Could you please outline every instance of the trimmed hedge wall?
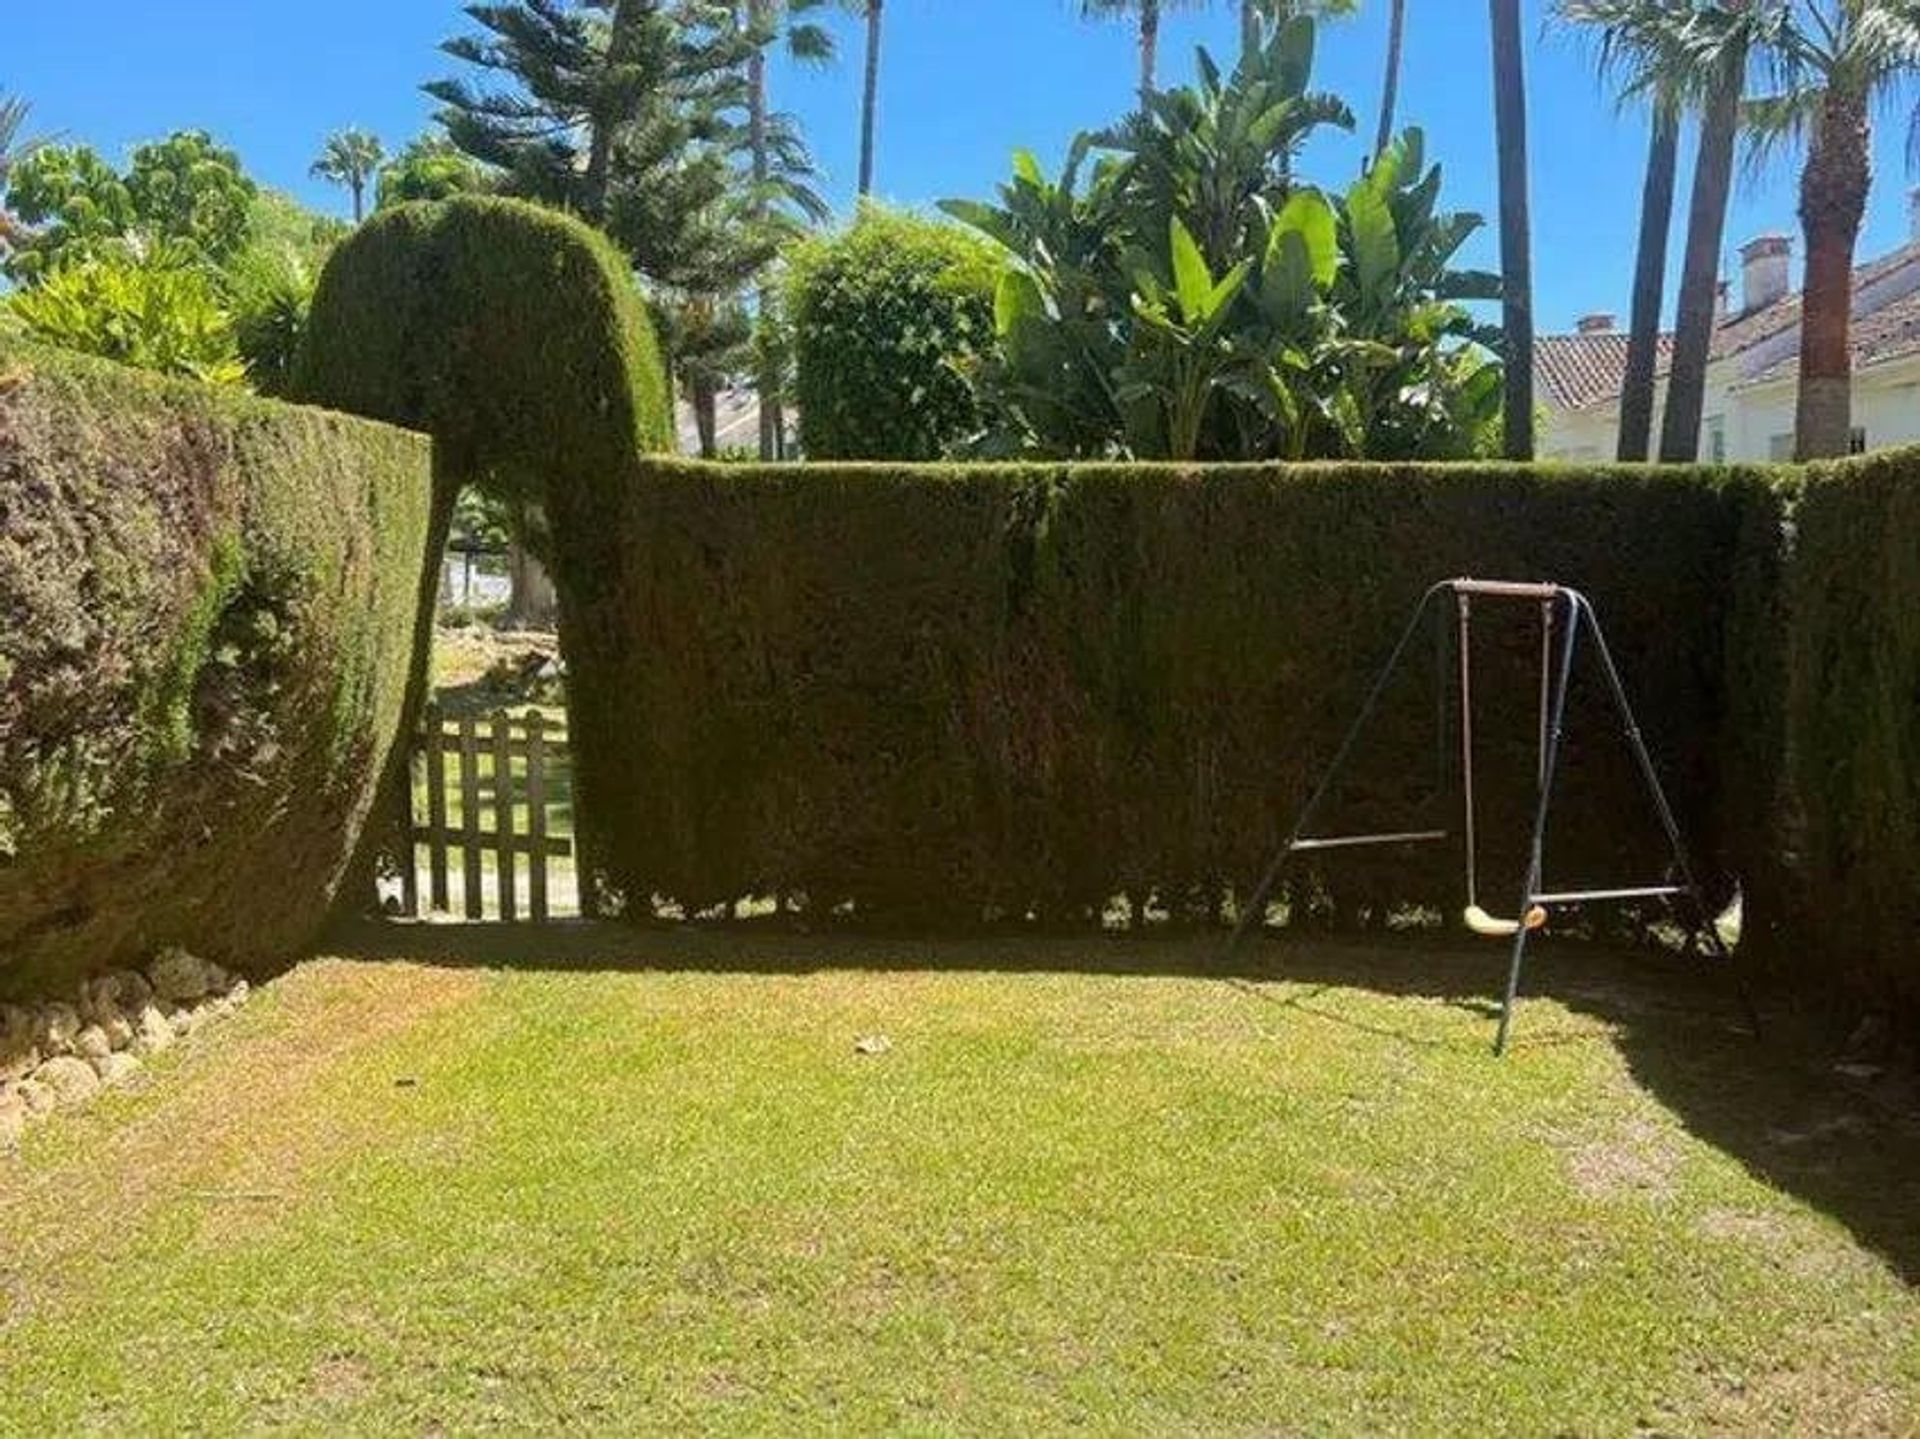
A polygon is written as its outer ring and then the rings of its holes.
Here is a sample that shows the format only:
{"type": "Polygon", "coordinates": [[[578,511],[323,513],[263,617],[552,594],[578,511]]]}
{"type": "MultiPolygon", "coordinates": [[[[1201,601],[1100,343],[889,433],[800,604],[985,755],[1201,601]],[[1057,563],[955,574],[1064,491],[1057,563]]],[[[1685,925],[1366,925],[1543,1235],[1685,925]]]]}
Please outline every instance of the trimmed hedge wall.
{"type": "Polygon", "coordinates": [[[314,935],[339,892],[400,716],[429,544],[431,493],[427,444],[399,430],[154,377],[100,362],[0,340],[0,992],[48,987],[170,941],[249,970],[295,955],[314,935]]]}
{"type": "MultiPolygon", "coordinates": [[[[1769,785],[1770,754],[1744,737],[1774,725],[1764,672],[1730,662],[1775,605],[1766,555],[1781,522],[1776,493],[1758,472],[1409,467],[721,467],[653,460],[621,488],[617,580],[592,624],[623,642],[600,653],[594,701],[575,693],[573,733],[622,737],[592,796],[602,859],[632,908],[664,901],[699,910],[751,895],[802,895],[813,909],[972,919],[995,913],[1081,923],[1122,893],[1202,916],[1259,873],[1424,587],[1450,573],[1553,577],[1585,588],[1599,607],[1686,826],[1713,862],[1746,870],[1748,795],[1769,785]]],[[[1494,908],[1517,881],[1532,789],[1538,611],[1482,605],[1478,631],[1483,867],[1494,908]]],[[[1616,724],[1589,687],[1578,696],[1553,840],[1553,880],[1659,879],[1665,861],[1616,724]]],[[[1437,766],[1433,692],[1413,683],[1391,701],[1328,824],[1456,823],[1428,803],[1437,766]]],[[[1458,857],[1374,854],[1326,870],[1332,900],[1351,914],[1419,902],[1453,913],[1463,902],[1458,857]]]]}
{"type": "Polygon", "coordinates": [[[1806,921],[1798,930],[1805,956],[1836,965],[1844,979],[1878,1006],[1920,1017],[1920,451],[1909,450],[1816,467],[1807,475],[1796,510],[1788,634],[1787,736],[1793,784],[1786,842],[1795,859],[1806,921]]]}

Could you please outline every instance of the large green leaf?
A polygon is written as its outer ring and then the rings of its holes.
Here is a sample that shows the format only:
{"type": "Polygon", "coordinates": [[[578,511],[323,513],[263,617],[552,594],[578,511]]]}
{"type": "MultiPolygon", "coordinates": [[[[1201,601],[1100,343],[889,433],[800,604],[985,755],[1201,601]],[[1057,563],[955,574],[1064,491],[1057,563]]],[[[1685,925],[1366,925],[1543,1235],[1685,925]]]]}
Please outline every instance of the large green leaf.
{"type": "Polygon", "coordinates": [[[1363,181],[1354,186],[1347,199],[1347,212],[1352,241],[1354,277],[1363,305],[1371,307],[1384,303],[1393,291],[1401,263],[1400,245],[1389,203],[1370,183],[1363,181]]]}
{"type": "Polygon", "coordinates": [[[979,231],[1008,249],[1018,251],[1020,237],[1006,215],[998,209],[982,202],[963,199],[948,199],[937,202],[941,211],[979,231]]]}
{"type": "Polygon", "coordinates": [[[1323,194],[1315,190],[1302,189],[1296,191],[1286,202],[1275,222],[1275,234],[1297,241],[1305,257],[1313,283],[1323,289],[1330,286],[1335,278],[1339,261],[1337,218],[1331,205],[1323,194]]]}
{"type": "Polygon", "coordinates": [[[1193,237],[1181,220],[1176,216],[1170,220],[1170,245],[1176,295],[1184,315],[1191,321],[1203,319],[1208,312],[1209,300],[1214,290],[1214,282],[1204,257],[1193,237]]]}
{"type": "Polygon", "coordinates": [[[1021,271],[1009,270],[1000,277],[995,296],[995,320],[997,332],[1003,337],[1010,336],[1024,322],[1041,322],[1047,319],[1046,304],[1040,288],[1031,276],[1021,271]]]}

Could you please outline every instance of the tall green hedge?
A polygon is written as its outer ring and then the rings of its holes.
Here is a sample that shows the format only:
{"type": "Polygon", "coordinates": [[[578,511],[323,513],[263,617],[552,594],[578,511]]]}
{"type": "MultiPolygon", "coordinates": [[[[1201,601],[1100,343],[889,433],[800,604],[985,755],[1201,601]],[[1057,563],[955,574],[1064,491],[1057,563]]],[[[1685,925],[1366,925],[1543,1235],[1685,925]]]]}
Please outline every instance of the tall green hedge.
{"type": "Polygon", "coordinates": [[[1793,807],[1786,835],[1802,887],[1798,961],[1825,977],[1830,969],[1889,1008],[1920,1016],[1920,452],[1906,451],[1817,467],[1807,477],[1796,509],[1788,626],[1787,733],[1793,807]]]}
{"type": "Polygon", "coordinates": [[[312,937],[338,893],[399,721],[429,543],[431,459],[421,439],[391,428],[154,377],[98,361],[0,340],[0,992],[59,985],[81,970],[117,963],[171,941],[249,969],[293,955],[312,937]]]}
{"type": "MultiPolygon", "coordinates": [[[[603,655],[606,708],[574,709],[575,734],[618,729],[623,744],[596,797],[610,879],[637,906],[664,900],[698,910],[749,895],[796,895],[817,909],[972,918],[998,913],[1080,923],[1120,894],[1203,915],[1261,870],[1417,597],[1436,577],[1464,573],[1556,578],[1589,590],[1618,649],[1682,816],[1711,861],[1744,869],[1745,832],[1730,828],[1770,761],[1733,729],[1769,706],[1728,664],[1729,649],[1771,602],[1744,549],[1778,532],[1778,500],[1760,474],[1496,468],[725,467],[647,460],[621,489],[618,569],[593,625],[625,641],[603,655]]],[[[1495,908],[1511,903],[1532,786],[1538,615],[1482,605],[1479,667],[1483,864],[1495,908]]],[[[1553,850],[1554,880],[1659,879],[1665,863],[1617,726],[1586,676],[1578,696],[1553,850]]],[[[1430,687],[1396,692],[1329,824],[1454,823],[1435,798],[1437,716],[1430,687]]],[[[1333,899],[1353,912],[1463,903],[1457,858],[1402,855],[1344,860],[1321,877],[1333,899]]],[[[1424,681],[1438,656],[1423,639],[1424,681]]]]}
{"type": "Polygon", "coordinates": [[[954,225],[868,205],[848,230],[804,241],[789,252],[788,306],[793,333],[802,448],[814,460],[933,460],[945,455],[982,426],[964,364],[993,338],[993,295],[1002,262],[991,245],[954,225]]]}

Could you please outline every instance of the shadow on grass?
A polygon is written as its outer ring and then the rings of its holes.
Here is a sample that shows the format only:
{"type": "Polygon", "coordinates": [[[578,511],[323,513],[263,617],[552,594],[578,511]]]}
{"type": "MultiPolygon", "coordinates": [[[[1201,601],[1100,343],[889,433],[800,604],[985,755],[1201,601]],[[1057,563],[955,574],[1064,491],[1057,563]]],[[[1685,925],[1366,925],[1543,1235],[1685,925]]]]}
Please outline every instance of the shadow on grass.
{"type": "MultiPolygon", "coordinates": [[[[1614,1044],[1639,1082],[1697,1136],[1735,1158],[1757,1177],[1830,1215],[1889,1263],[1907,1284],[1920,1286],[1920,1123],[1834,1072],[1829,1058],[1779,1006],[1766,1007],[1767,1033],[1757,1040],[1745,1029],[1729,975],[1704,964],[1574,942],[1541,942],[1530,965],[1510,1063],[1526,1063],[1526,1053],[1564,1044],[1614,1044]],[[1544,1014],[1528,1015],[1524,995],[1548,997],[1603,1026],[1555,1031],[1544,1014]]],[[[770,924],[633,928],[615,925],[364,925],[336,934],[330,953],[455,967],[574,972],[685,972],[786,975],[833,971],[1061,973],[1215,978],[1235,984],[1248,998],[1395,1044],[1458,1047],[1461,1040],[1384,1026],[1341,1005],[1342,990],[1443,1001],[1484,1018],[1490,1047],[1508,951],[1425,935],[1361,940],[1317,936],[1253,941],[1231,956],[1217,933],[1170,937],[1009,935],[932,939],[835,932],[806,934],[770,924]]]]}

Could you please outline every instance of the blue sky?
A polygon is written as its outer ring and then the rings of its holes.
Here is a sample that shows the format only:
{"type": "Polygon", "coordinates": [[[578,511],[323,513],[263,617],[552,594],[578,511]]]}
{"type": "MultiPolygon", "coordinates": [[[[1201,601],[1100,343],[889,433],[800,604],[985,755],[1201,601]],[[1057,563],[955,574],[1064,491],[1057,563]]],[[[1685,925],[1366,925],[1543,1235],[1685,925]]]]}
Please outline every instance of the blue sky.
{"type": "MultiPolygon", "coordinates": [[[[418,85],[453,68],[435,46],[465,24],[454,0],[335,0],[323,7],[276,0],[97,0],[90,4],[15,3],[0,33],[0,85],[33,101],[38,126],[120,157],[135,143],[184,127],[205,127],[239,150],[255,177],[340,213],[345,196],[307,179],[307,166],[323,135],[349,122],[372,128],[394,145],[426,125],[431,107],[418,85]]],[[[1011,150],[1025,145],[1053,165],[1076,130],[1105,123],[1126,109],[1136,73],[1131,32],[1122,23],[1082,23],[1073,0],[890,0],[883,72],[878,188],[889,198],[918,205],[949,195],[986,195],[1007,171],[1011,150]]],[[[1547,0],[1528,0],[1537,306],[1544,327],[1566,328],[1585,311],[1626,309],[1646,127],[1638,115],[1618,115],[1576,43],[1540,31],[1547,0]]],[[[1428,129],[1429,153],[1446,165],[1448,204],[1492,214],[1496,197],[1485,5],[1478,0],[1411,0],[1401,118],[1428,129]]],[[[832,22],[843,38],[843,59],[830,70],[775,70],[776,103],[800,116],[839,206],[850,204],[856,163],[861,27],[846,17],[832,22]]],[[[1317,82],[1346,96],[1370,132],[1384,48],[1385,0],[1363,0],[1361,16],[1326,27],[1317,82]]],[[[1861,255],[1873,256],[1907,238],[1904,117],[1887,117],[1878,134],[1876,190],[1861,255]]],[[[1743,183],[1729,227],[1729,248],[1768,228],[1797,233],[1792,169],[1785,165],[1743,183]]],[[[1234,45],[1233,5],[1220,0],[1209,10],[1171,15],[1163,39],[1164,80],[1189,77],[1196,44],[1230,56],[1234,45]]],[[[1303,168],[1313,181],[1342,184],[1359,163],[1359,142],[1337,137],[1315,146],[1303,168]]],[[[1488,231],[1472,258],[1491,266],[1496,252],[1488,231]]]]}

